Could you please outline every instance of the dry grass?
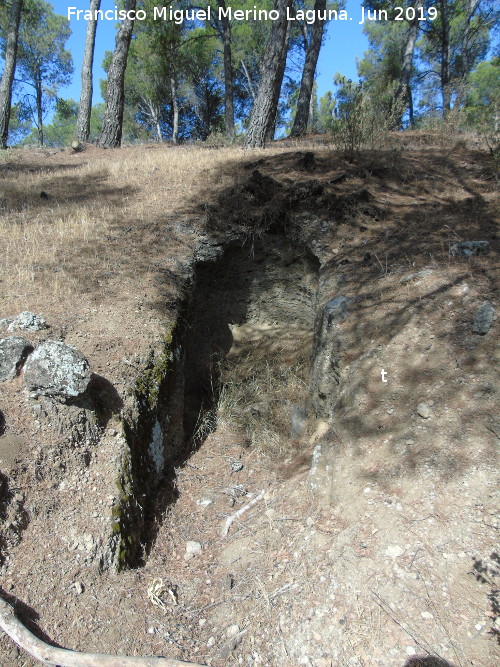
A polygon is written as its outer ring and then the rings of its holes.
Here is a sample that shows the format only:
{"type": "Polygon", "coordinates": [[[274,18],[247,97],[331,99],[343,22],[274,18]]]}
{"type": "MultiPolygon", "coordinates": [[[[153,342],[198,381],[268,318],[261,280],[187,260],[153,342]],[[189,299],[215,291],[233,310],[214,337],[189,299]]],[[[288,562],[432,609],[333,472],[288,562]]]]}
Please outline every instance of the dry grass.
{"type": "MultiPolygon", "coordinates": [[[[116,264],[118,255],[127,249],[129,237],[123,238],[123,230],[151,227],[169,215],[189,212],[200,189],[224,186],[224,173],[229,185],[236,165],[240,164],[244,155],[239,148],[218,149],[142,146],[105,151],[90,147],[82,154],[74,155],[68,152],[51,153],[41,150],[12,149],[0,154],[0,234],[4,240],[0,253],[0,281],[3,306],[7,315],[23,309],[36,311],[65,297],[72,298],[90,290],[87,280],[89,269],[96,275],[109,273],[116,264]]],[[[149,248],[141,247],[142,254],[147,254],[149,248]]],[[[251,153],[258,160],[260,151],[251,153]]],[[[274,154],[284,149],[276,148],[274,154]]]]}
{"type": "Polygon", "coordinates": [[[306,429],[305,418],[302,414],[308,400],[308,375],[310,349],[306,348],[291,361],[288,354],[250,353],[226,360],[221,370],[221,390],[217,407],[217,422],[220,427],[236,429],[251,441],[254,446],[274,460],[282,460],[294,456],[300,448],[300,437],[304,435],[306,429]]]}

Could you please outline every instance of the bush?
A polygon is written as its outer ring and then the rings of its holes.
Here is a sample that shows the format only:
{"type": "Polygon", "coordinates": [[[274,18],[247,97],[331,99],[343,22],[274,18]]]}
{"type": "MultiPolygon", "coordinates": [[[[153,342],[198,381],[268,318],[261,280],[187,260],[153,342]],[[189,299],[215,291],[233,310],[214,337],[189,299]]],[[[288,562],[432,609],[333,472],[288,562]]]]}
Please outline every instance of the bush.
{"type": "Polygon", "coordinates": [[[338,103],[335,110],[332,132],[338,148],[347,155],[357,154],[362,148],[379,149],[387,145],[388,133],[395,128],[402,113],[399,105],[393,104],[392,108],[389,113],[386,107],[380,105],[363,90],[362,84],[354,84],[348,81],[340,87],[338,103]]]}

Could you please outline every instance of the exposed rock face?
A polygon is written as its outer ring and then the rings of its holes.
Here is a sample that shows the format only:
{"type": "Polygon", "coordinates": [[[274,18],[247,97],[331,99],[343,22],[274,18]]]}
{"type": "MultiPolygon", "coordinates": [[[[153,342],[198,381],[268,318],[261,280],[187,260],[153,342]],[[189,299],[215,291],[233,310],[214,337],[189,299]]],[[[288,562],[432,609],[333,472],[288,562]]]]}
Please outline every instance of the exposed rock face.
{"type": "Polygon", "coordinates": [[[84,393],[87,388],[91,378],[91,374],[87,360],[77,349],[58,341],[46,341],[39,346],[29,358],[25,366],[25,381],[28,389],[33,397],[46,396],[63,400],[77,397],[84,393]]]}
{"type": "Polygon", "coordinates": [[[18,330],[33,331],[38,331],[47,328],[47,325],[44,318],[28,311],[24,311],[14,318],[8,318],[0,320],[0,326],[6,327],[9,332],[18,330]]]}
{"type": "Polygon", "coordinates": [[[4,381],[15,377],[24,363],[28,355],[33,349],[30,343],[24,338],[16,336],[12,336],[0,340],[0,381],[4,381]]]}
{"type": "Polygon", "coordinates": [[[95,408],[91,400],[85,400],[83,407],[64,403],[59,399],[40,395],[36,400],[30,401],[30,408],[33,414],[42,424],[41,428],[55,444],[65,447],[88,447],[93,445],[97,442],[100,431],[95,412],[95,408]]]}
{"type": "Polygon", "coordinates": [[[495,309],[490,302],[486,302],[478,308],[475,314],[472,328],[473,332],[484,336],[489,330],[495,318],[495,309]]]}
{"type": "Polygon", "coordinates": [[[469,241],[461,242],[454,244],[450,247],[450,251],[451,255],[456,256],[469,257],[475,255],[486,255],[489,251],[489,242],[484,240],[478,241],[469,241]]]}
{"type": "Polygon", "coordinates": [[[348,313],[348,307],[352,299],[342,295],[338,295],[325,304],[317,321],[314,334],[315,339],[313,357],[314,355],[313,367],[311,377],[311,384],[312,400],[317,416],[323,418],[328,418],[332,416],[333,406],[337,393],[337,386],[339,382],[339,359],[342,345],[337,328],[337,324],[345,319],[348,313]]]}

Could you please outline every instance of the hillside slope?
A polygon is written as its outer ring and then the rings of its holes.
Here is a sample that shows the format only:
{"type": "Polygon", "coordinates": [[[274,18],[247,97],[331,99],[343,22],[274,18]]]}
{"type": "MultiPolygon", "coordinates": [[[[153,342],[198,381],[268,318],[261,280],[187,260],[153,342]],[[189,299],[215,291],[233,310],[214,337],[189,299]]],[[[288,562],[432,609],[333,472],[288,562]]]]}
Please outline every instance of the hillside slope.
{"type": "MultiPolygon", "coordinates": [[[[493,159],[479,148],[433,146],[432,137],[415,135],[408,146],[395,136],[393,149],[345,158],[326,145],[278,143],[265,152],[153,146],[104,151],[90,147],[79,155],[15,150],[0,157],[2,319],[27,311],[43,315],[49,327],[35,332],[2,330],[2,338],[20,334],[36,348],[44,340],[60,340],[84,353],[93,374],[89,390],[75,401],[29,396],[23,370],[1,384],[2,591],[28,625],[50,640],[72,649],[135,655],[164,655],[211,665],[359,665],[448,664],[492,667],[499,663],[498,538],[498,396],[497,331],[499,202],[493,159]],[[415,656],[434,656],[435,662],[416,662],[415,656]]],[[[0,638],[0,663],[30,665],[33,661],[4,637],[0,638]]]]}

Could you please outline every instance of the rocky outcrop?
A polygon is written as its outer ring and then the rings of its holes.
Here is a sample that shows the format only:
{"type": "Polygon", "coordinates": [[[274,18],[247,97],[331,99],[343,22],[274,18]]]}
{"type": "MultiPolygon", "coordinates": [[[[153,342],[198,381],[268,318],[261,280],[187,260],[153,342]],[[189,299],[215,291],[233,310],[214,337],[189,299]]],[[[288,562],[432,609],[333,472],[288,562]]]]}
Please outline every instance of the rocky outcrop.
{"type": "Polygon", "coordinates": [[[31,397],[48,396],[62,401],[79,396],[85,392],[89,384],[91,377],[89,365],[85,357],[75,348],[58,341],[46,341],[39,346],[29,358],[25,366],[24,380],[31,397]]]}
{"type": "Polygon", "coordinates": [[[40,316],[28,311],[24,311],[14,318],[7,318],[0,320],[0,327],[6,328],[10,332],[21,330],[33,332],[46,329],[47,325],[43,317],[40,316]]]}
{"type": "Polygon", "coordinates": [[[0,381],[5,381],[13,378],[18,374],[28,355],[33,349],[32,345],[24,338],[17,336],[12,336],[0,340],[0,381]]]}
{"type": "Polygon", "coordinates": [[[339,366],[342,343],[337,328],[338,323],[344,320],[347,315],[349,304],[352,299],[342,295],[338,295],[327,302],[317,317],[314,335],[313,362],[311,377],[311,398],[317,417],[324,419],[328,419],[332,417],[334,403],[336,398],[340,375],[339,366]]]}

